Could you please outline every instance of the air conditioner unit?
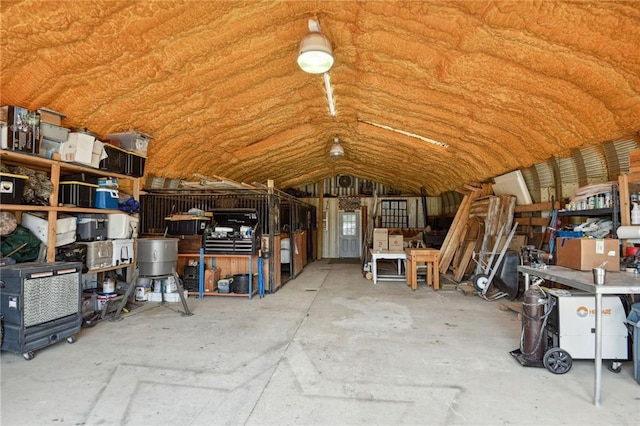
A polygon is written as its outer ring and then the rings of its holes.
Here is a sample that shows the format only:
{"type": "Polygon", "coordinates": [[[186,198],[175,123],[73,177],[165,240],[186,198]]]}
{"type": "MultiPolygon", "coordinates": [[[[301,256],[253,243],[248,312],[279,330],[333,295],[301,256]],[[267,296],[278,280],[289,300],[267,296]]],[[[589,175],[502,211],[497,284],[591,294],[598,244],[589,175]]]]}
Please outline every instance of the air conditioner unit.
{"type": "Polygon", "coordinates": [[[354,183],[354,178],[353,180],[352,176],[346,175],[339,175],[337,180],[338,184],[338,187],[343,188],[352,188],[354,183]]]}

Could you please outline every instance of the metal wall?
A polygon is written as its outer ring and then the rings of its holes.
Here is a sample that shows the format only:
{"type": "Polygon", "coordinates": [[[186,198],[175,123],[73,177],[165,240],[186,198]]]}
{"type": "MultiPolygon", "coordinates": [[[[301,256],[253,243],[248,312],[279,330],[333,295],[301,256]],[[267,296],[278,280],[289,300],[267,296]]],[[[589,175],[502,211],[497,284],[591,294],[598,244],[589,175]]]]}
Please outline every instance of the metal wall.
{"type": "MultiPolygon", "coordinates": [[[[569,157],[555,157],[543,162],[521,170],[526,184],[534,203],[546,202],[550,201],[552,196],[557,200],[573,197],[577,189],[586,185],[610,181],[617,181],[618,175],[629,172],[629,153],[634,150],[640,149],[640,135],[636,134],[630,137],[593,146],[573,150],[569,157]]],[[[453,191],[441,194],[444,213],[454,212],[461,200],[461,196],[453,191]]]]}
{"type": "Polygon", "coordinates": [[[166,225],[165,219],[173,213],[186,212],[193,208],[208,211],[219,208],[252,208],[257,210],[260,223],[265,234],[269,234],[268,194],[245,194],[247,193],[217,195],[202,193],[178,194],[152,194],[141,195],[140,233],[145,234],[156,234],[164,232],[166,225]]]}

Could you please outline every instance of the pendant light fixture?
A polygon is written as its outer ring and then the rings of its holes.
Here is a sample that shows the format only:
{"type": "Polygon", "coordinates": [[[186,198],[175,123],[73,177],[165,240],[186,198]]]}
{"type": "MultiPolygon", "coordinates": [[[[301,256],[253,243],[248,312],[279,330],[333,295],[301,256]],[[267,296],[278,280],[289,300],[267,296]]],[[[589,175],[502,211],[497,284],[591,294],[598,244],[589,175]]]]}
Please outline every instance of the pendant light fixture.
{"type": "Polygon", "coordinates": [[[321,32],[319,21],[310,18],[308,24],[310,32],[301,40],[298,58],[297,59],[298,64],[302,70],[308,73],[317,74],[326,73],[332,67],[334,60],[331,43],[321,32]]]}
{"type": "Polygon", "coordinates": [[[340,139],[336,136],[335,135],[333,142],[333,144],[330,150],[329,154],[331,158],[339,158],[344,156],[344,149],[340,143],[340,139]]]}

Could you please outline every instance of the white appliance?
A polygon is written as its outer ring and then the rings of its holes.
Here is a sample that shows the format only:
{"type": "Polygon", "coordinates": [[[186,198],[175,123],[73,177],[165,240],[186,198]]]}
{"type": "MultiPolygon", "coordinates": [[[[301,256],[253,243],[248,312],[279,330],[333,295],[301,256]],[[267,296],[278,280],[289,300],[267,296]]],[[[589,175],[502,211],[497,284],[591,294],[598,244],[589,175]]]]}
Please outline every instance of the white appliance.
{"type": "MultiPolygon", "coordinates": [[[[553,341],[553,346],[564,350],[574,359],[595,359],[595,296],[577,290],[558,292],[551,290],[549,295],[555,299],[555,304],[549,317],[547,325],[547,330],[553,341]]],[[[628,331],[625,323],[626,315],[624,307],[618,295],[605,295],[602,299],[602,358],[608,360],[629,360],[628,331]]]]}
{"type": "MultiPolygon", "coordinates": [[[[22,216],[22,226],[28,229],[41,241],[46,245],[49,245],[48,240],[48,214],[44,212],[25,212],[22,216]]],[[[56,224],[56,236],[55,247],[69,244],[76,241],[77,219],[73,216],[62,214],[58,214],[56,224]]]]}

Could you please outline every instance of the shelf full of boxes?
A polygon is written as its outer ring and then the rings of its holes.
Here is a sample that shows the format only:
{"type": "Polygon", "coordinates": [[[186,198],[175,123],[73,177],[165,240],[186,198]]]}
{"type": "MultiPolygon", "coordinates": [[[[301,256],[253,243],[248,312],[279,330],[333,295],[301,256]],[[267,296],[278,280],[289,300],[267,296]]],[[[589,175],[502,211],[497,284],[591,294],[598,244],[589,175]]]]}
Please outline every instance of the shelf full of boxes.
{"type": "MultiPolygon", "coordinates": [[[[73,131],[62,126],[65,115],[46,108],[34,110],[13,106],[2,106],[0,110],[0,157],[2,161],[2,195],[0,211],[13,213],[15,224],[27,229],[40,239],[46,251],[37,258],[45,262],[83,260],[85,273],[100,273],[135,265],[135,239],[137,235],[137,215],[135,210],[123,211],[120,201],[127,200],[134,206],[139,197],[146,156],[146,145],[151,137],[135,132],[129,132],[107,135],[102,140],[87,130],[73,131]],[[39,197],[27,197],[24,190],[35,192],[39,197]]],[[[10,236],[3,235],[3,241],[10,236]]]]}

